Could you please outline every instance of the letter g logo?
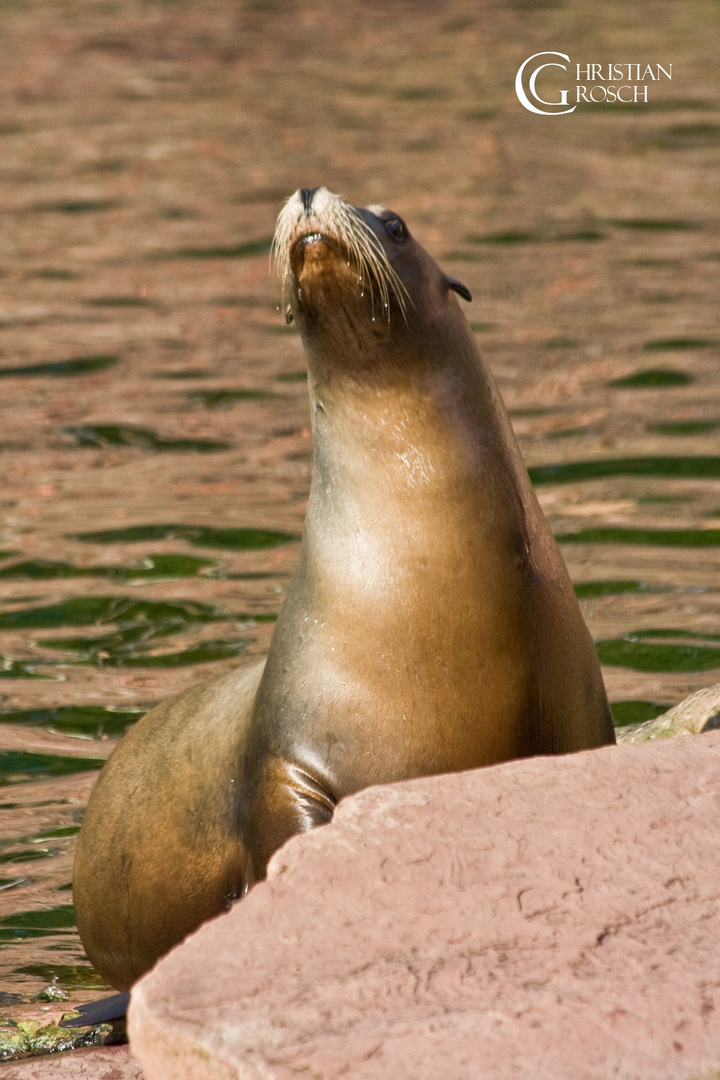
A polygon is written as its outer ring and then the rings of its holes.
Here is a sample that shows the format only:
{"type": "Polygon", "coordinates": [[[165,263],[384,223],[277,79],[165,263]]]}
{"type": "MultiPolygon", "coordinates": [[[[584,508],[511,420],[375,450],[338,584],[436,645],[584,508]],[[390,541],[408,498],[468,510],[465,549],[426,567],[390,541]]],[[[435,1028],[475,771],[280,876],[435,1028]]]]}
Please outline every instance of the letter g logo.
{"type": "Polygon", "coordinates": [[[518,70],[515,81],[515,88],[518,99],[525,108],[534,113],[542,115],[561,115],[574,112],[577,105],[559,110],[558,106],[568,106],[568,90],[560,90],[560,102],[548,102],[541,98],[536,89],[536,81],[541,71],[548,67],[557,67],[567,70],[566,65],[553,61],[542,63],[535,67],[528,81],[529,98],[523,83],[523,77],[528,64],[540,57],[558,57],[570,63],[569,56],[558,52],[540,52],[528,58],[518,70]],[[531,102],[530,97],[540,105],[550,106],[550,108],[539,108],[531,102]]]}

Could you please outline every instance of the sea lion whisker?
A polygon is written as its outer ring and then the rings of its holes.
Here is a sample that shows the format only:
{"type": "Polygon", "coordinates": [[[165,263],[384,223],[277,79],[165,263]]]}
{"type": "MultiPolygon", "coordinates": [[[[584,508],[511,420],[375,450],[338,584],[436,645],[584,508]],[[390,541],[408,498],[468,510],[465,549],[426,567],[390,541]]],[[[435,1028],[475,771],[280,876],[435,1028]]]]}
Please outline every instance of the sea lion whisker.
{"type": "Polygon", "coordinates": [[[358,213],[357,218],[364,228],[357,236],[359,245],[363,248],[367,258],[368,271],[376,277],[380,286],[382,300],[388,311],[388,318],[390,317],[389,308],[389,290],[393,292],[407,322],[406,300],[410,299],[409,294],[404,284],[390,263],[386,253],[379,240],[358,213]]]}
{"type": "Polygon", "coordinates": [[[356,270],[361,284],[367,288],[372,302],[373,296],[371,266],[368,256],[366,237],[367,228],[359,214],[351,214],[349,207],[343,207],[337,221],[338,239],[347,252],[350,265],[356,270]]]}
{"type": "Polygon", "coordinates": [[[373,280],[377,281],[380,292],[380,298],[390,320],[390,291],[394,294],[406,322],[407,322],[407,311],[406,300],[410,299],[407,289],[391,265],[383,248],[376,236],[367,226],[361,217],[357,215],[359,221],[365,230],[352,236],[357,246],[358,258],[370,281],[371,298],[373,296],[372,287],[373,280]]]}

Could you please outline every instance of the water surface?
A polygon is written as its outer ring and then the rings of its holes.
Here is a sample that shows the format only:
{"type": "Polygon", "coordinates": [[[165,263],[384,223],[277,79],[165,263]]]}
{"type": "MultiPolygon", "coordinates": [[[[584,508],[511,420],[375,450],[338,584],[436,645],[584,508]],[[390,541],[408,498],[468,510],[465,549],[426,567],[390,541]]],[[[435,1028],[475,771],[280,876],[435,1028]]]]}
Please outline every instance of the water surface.
{"type": "Polygon", "coordinates": [[[7,117],[0,130],[4,209],[0,362],[0,988],[3,1016],[43,1015],[48,986],[76,1001],[103,992],[74,931],[71,886],[73,844],[97,770],[124,731],[154,702],[265,653],[297,555],[311,473],[307,389],[299,336],[284,324],[268,269],[269,240],[281,201],[297,187],[323,183],[361,204],[383,201],[400,211],[422,243],[474,293],[468,317],[500,384],[542,505],[558,537],[599,653],[617,724],[647,719],[720,676],[720,371],[715,313],[720,244],[709,194],[717,175],[716,102],[706,83],[716,59],[696,5],[674,5],[657,21],[652,4],[606,4],[593,28],[577,0],[563,6],[510,4],[474,11],[453,2],[413,10],[324,3],[290,19],[283,4],[57,5],[41,0],[0,12],[6,59],[0,74],[7,117]],[[580,55],[671,56],[683,77],[673,97],[641,111],[596,109],[548,122],[522,112],[512,94],[512,79],[521,59],[557,40],[560,13],[564,46],[580,55]]]}

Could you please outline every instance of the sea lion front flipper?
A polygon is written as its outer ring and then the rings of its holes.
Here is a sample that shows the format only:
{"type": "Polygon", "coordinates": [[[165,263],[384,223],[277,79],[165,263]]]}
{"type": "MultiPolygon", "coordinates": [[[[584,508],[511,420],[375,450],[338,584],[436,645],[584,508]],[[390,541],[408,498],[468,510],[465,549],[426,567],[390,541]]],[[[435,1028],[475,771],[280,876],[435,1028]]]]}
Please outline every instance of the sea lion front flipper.
{"type": "Polygon", "coordinates": [[[250,852],[255,880],[264,879],[269,858],[292,836],[328,823],[332,820],[336,801],[325,785],[314,777],[303,767],[284,760],[272,759],[265,764],[260,782],[254,792],[250,807],[247,845],[250,852]]]}

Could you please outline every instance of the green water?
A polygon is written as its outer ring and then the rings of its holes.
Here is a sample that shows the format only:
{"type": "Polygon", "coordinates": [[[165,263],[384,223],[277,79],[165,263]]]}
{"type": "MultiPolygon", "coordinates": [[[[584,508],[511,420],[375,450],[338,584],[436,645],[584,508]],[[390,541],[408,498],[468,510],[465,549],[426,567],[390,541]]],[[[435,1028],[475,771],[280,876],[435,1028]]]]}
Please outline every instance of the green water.
{"type": "Polygon", "coordinates": [[[98,770],[104,765],[104,759],[79,758],[23,751],[5,750],[0,752],[0,786],[24,783],[30,780],[64,776],[79,772],[98,770]]]}
{"type": "Polygon", "coordinates": [[[576,483],[589,480],[626,476],[666,479],[720,479],[720,456],[698,456],[681,457],[667,456],[650,456],[628,457],[569,462],[531,467],[528,471],[534,485],[576,483]]]}
{"type": "Polygon", "coordinates": [[[143,297],[131,296],[102,296],[88,299],[84,302],[89,306],[94,307],[117,307],[122,308],[126,307],[135,308],[139,307],[148,308],[152,308],[157,306],[156,302],[143,297]]]}
{"type": "Polygon", "coordinates": [[[15,974],[31,976],[49,984],[55,982],[67,989],[76,989],[88,991],[99,989],[109,989],[108,985],[96,971],[88,965],[42,964],[22,965],[15,969],[15,974]]]}
{"type": "Polygon", "coordinates": [[[146,257],[161,260],[186,259],[224,259],[247,258],[269,253],[272,245],[272,236],[235,245],[207,247],[183,247],[172,250],[152,253],[146,257]]]}
{"type": "Polygon", "coordinates": [[[277,381],[290,383],[299,382],[306,382],[308,377],[305,368],[304,370],[282,374],[277,377],[277,381]]]}
{"type": "MultiPolygon", "coordinates": [[[[197,576],[218,565],[212,560],[174,553],[147,555],[139,566],[102,566],[78,567],[67,562],[38,559],[20,561],[0,568],[0,580],[53,580],[69,578],[95,577],[121,581],[131,581],[147,579],[180,578],[197,576]]],[[[8,553],[0,553],[1,557],[8,553]]]]}
{"type": "Polygon", "coordinates": [[[63,430],[75,436],[78,446],[106,447],[111,446],[125,446],[157,451],[189,451],[206,453],[229,449],[231,444],[220,440],[198,439],[172,439],[159,437],[151,430],[130,425],[114,424],[100,424],[90,425],[86,424],[78,427],[68,427],[63,430]]]}
{"type": "Polygon", "coordinates": [[[214,548],[237,551],[260,550],[277,546],[299,538],[292,535],[273,531],[241,528],[214,528],[203,526],[170,524],[166,525],[143,525],[74,534],[71,538],[90,543],[130,543],[159,540],[178,539],[185,540],[195,546],[214,548]]]}
{"type": "Polygon", "coordinates": [[[711,339],[688,337],[681,337],[677,338],[665,338],[652,340],[645,343],[644,348],[647,351],[679,351],[709,348],[717,345],[717,341],[711,339]]]}
{"type": "Polygon", "coordinates": [[[667,219],[633,218],[625,219],[608,219],[608,224],[619,228],[643,232],[689,231],[701,230],[703,226],[695,222],[667,219]]]}
{"type": "Polygon", "coordinates": [[[212,374],[211,370],[201,369],[186,368],[186,369],[169,370],[153,372],[150,377],[156,379],[190,379],[192,380],[209,378],[212,374]]]}
{"type": "MultiPolygon", "coordinates": [[[[136,599],[131,597],[85,597],[72,597],[53,605],[27,607],[0,614],[0,630],[36,630],[72,627],[99,628],[93,634],[41,638],[39,644],[45,647],[75,653],[74,662],[80,664],[102,664],[109,667],[176,667],[209,662],[236,656],[243,652],[253,639],[247,636],[203,641],[172,652],[160,647],[163,641],[200,625],[218,623],[251,626],[258,622],[274,621],[275,615],[263,614],[256,616],[228,615],[211,605],[189,602],[177,603],[136,599]]],[[[53,664],[57,662],[46,658],[33,663],[53,664]]]]}
{"type": "MultiPolygon", "coordinates": [[[[14,851],[7,851],[0,854],[0,865],[21,863],[39,861],[53,856],[58,853],[55,849],[44,847],[35,847],[31,848],[26,848],[14,851]]],[[[2,884],[6,887],[14,883],[13,879],[5,879],[2,884]]],[[[42,774],[43,778],[48,774],[42,774]]]]}
{"type": "Polygon", "coordinates": [[[660,388],[690,385],[694,381],[692,376],[685,372],[672,369],[653,368],[640,370],[627,376],[611,380],[607,385],[612,387],[629,389],[660,388]]]}
{"type": "Polygon", "coordinates": [[[574,589],[576,596],[580,599],[619,595],[623,593],[633,593],[651,591],[661,591],[656,587],[654,588],[641,581],[629,580],[600,580],[575,584],[574,589]]]}
{"type": "Polygon", "coordinates": [[[142,708],[126,709],[118,709],[96,705],[69,705],[45,708],[20,709],[0,711],[0,724],[19,724],[27,726],[42,727],[49,731],[98,738],[104,735],[115,737],[121,736],[146,710],[142,708]]]}
{"type": "Polygon", "coordinates": [[[226,407],[240,401],[270,400],[274,395],[267,391],[235,389],[195,391],[188,391],[188,397],[201,403],[206,407],[212,409],[226,407]]]}
{"type": "Polygon", "coordinates": [[[642,672],[664,672],[671,671],[679,673],[702,672],[720,668],[720,635],[707,634],[703,635],[681,630],[656,629],[630,632],[619,638],[597,642],[598,653],[602,663],[611,666],[619,666],[642,672]]]}
{"type": "Polygon", "coordinates": [[[43,937],[65,932],[74,928],[75,922],[74,909],[72,905],[61,905],[56,907],[19,913],[8,916],[0,921],[0,943],[19,939],[43,937]]]}
{"type": "Polygon", "coordinates": [[[213,606],[196,602],[177,603],[136,599],[129,597],[112,597],[78,596],[50,605],[37,607],[32,606],[0,614],[0,629],[54,628],[61,626],[84,626],[111,623],[146,623],[165,628],[197,622],[215,621],[222,617],[213,606]]]}
{"type": "Polygon", "coordinates": [[[472,244],[489,244],[510,245],[530,243],[535,242],[541,238],[537,235],[529,232],[509,231],[503,231],[501,232],[495,232],[482,235],[472,234],[465,237],[465,242],[472,244]]]}
{"type": "Polygon", "coordinates": [[[75,200],[65,200],[41,202],[35,203],[30,209],[35,212],[42,213],[77,214],[100,213],[121,207],[123,203],[118,200],[102,199],[77,199],[75,200]]]}
{"type": "Polygon", "coordinates": [[[697,421],[687,420],[653,425],[653,429],[659,433],[664,435],[679,436],[690,436],[706,434],[713,432],[720,427],[720,420],[703,421],[699,420],[697,421]]]}
{"type": "Polygon", "coordinates": [[[621,727],[654,719],[667,711],[667,705],[638,700],[614,701],[611,706],[614,726],[621,727]]]}
{"type": "Polygon", "coordinates": [[[114,355],[91,355],[75,357],[65,360],[10,367],[0,367],[0,377],[16,377],[20,376],[41,377],[47,376],[56,377],[76,376],[109,369],[118,363],[121,357],[114,355]]]}
{"type": "Polygon", "coordinates": [[[35,660],[15,660],[0,653],[0,679],[51,679],[55,677],[47,673],[40,673],[36,671],[36,667],[39,661],[35,660]]]}
{"type": "Polygon", "coordinates": [[[641,544],[676,547],[714,547],[720,545],[720,529],[643,529],[603,527],[599,528],[582,530],[578,532],[557,534],[556,539],[563,543],[599,543],[622,544],[641,544]]]}

